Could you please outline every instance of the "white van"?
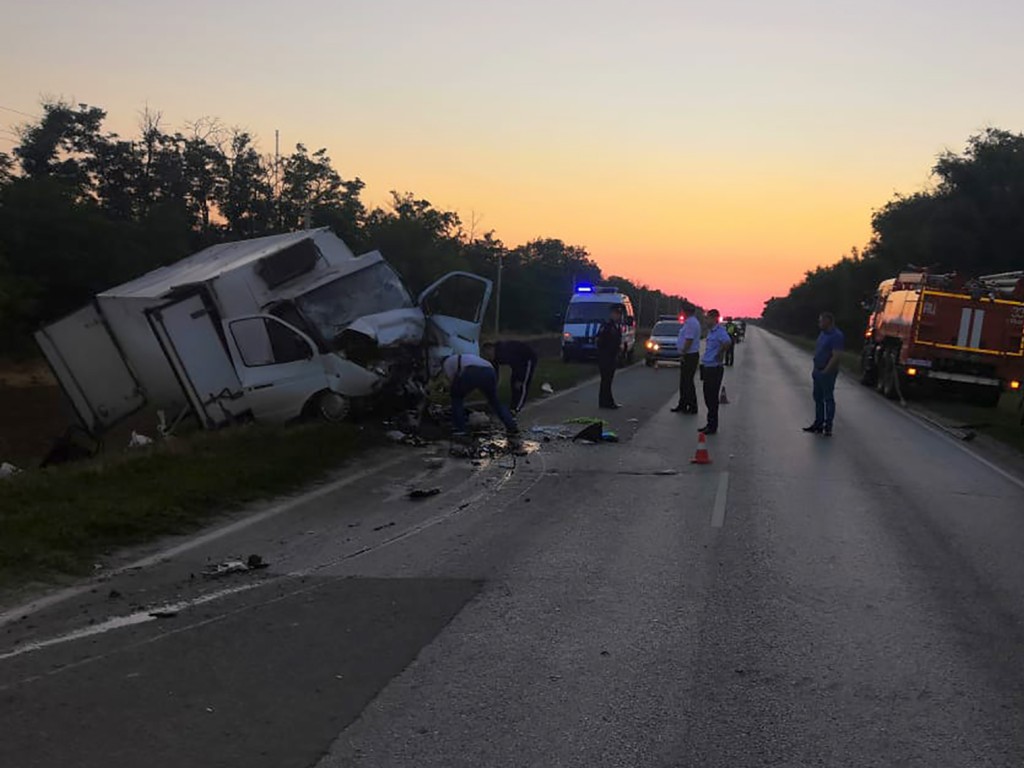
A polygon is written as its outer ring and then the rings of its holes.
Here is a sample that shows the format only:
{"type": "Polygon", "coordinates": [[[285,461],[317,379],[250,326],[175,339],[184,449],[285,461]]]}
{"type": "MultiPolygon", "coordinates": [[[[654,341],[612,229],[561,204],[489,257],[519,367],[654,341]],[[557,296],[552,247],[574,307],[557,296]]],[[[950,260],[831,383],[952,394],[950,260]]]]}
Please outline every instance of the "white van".
{"type": "Polygon", "coordinates": [[[358,256],[326,228],[219,245],[106,291],[81,310],[40,330],[35,338],[85,428],[97,435],[143,406],[152,406],[182,417],[192,413],[203,427],[214,428],[236,420],[286,422],[308,413],[330,420],[344,419],[352,405],[387,395],[418,399],[428,377],[447,353],[477,353],[481,324],[491,291],[490,280],[460,271],[444,276],[414,300],[398,275],[377,251],[358,256]]]}
{"type": "Polygon", "coordinates": [[[562,358],[564,362],[596,358],[596,337],[602,323],[609,318],[610,309],[616,305],[623,310],[622,329],[623,344],[620,356],[620,363],[632,362],[635,353],[636,319],[630,298],[613,286],[595,286],[584,284],[577,286],[565,313],[562,336],[562,358]]]}

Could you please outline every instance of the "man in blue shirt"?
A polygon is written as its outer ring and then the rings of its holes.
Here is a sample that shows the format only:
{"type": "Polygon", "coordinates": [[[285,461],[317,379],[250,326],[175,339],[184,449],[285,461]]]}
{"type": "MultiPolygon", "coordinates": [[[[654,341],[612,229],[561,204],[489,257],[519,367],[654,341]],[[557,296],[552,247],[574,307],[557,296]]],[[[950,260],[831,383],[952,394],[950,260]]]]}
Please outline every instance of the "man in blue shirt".
{"type": "Polygon", "coordinates": [[[681,310],[685,319],[680,328],[677,341],[677,346],[680,353],[680,372],[679,399],[676,407],[671,411],[686,414],[698,414],[698,403],[694,380],[699,364],[701,332],[700,323],[696,316],[695,306],[686,303],[681,310]]]}
{"type": "Polygon", "coordinates": [[[732,342],[727,330],[719,323],[720,313],[716,308],[707,313],[709,328],[706,339],[704,355],[701,359],[704,401],[707,408],[707,424],[698,431],[710,435],[714,434],[718,431],[720,392],[724,375],[723,359],[732,342]]]}
{"type": "Polygon", "coordinates": [[[813,361],[812,377],[813,385],[813,395],[816,413],[814,423],[803,429],[806,432],[832,436],[835,408],[834,391],[840,363],[840,355],[844,347],[844,335],[835,325],[834,314],[824,311],[819,317],[820,334],[817,340],[813,361]]]}

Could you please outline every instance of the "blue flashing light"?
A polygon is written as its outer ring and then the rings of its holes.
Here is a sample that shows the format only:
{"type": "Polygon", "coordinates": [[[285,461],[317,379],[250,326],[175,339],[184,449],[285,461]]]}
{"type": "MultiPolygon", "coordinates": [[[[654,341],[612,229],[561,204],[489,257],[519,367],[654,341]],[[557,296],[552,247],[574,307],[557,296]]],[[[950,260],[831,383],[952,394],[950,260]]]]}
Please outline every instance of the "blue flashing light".
{"type": "Polygon", "coordinates": [[[594,289],[592,285],[588,284],[581,284],[576,286],[576,293],[593,293],[594,289]]]}

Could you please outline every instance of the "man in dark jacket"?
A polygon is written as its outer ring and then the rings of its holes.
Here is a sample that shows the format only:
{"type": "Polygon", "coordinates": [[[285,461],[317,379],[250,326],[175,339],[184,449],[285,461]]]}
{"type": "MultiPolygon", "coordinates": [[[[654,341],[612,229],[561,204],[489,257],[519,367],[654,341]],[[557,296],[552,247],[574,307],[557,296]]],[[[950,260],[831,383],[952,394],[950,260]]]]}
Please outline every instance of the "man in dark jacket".
{"type": "Polygon", "coordinates": [[[537,365],[538,356],[533,348],[521,341],[510,340],[485,343],[482,348],[483,357],[491,362],[500,375],[500,366],[505,365],[511,367],[511,392],[510,411],[514,414],[519,413],[525,404],[537,365]]]}
{"type": "Polygon", "coordinates": [[[597,336],[597,358],[601,379],[599,399],[599,407],[605,409],[615,409],[619,408],[612,395],[612,383],[615,371],[618,365],[622,349],[622,330],[621,326],[623,313],[621,306],[615,305],[610,309],[609,318],[602,325],[597,336]]]}

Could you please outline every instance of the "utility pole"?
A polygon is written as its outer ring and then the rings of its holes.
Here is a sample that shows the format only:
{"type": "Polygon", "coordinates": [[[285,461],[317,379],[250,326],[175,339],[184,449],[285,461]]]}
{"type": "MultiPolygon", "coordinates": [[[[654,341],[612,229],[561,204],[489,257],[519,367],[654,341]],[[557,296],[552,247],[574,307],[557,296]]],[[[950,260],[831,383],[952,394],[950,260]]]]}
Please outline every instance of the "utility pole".
{"type": "Polygon", "coordinates": [[[273,193],[274,197],[274,214],[275,220],[274,225],[276,230],[280,223],[280,163],[279,140],[279,129],[275,129],[275,144],[273,193]]]}
{"type": "Polygon", "coordinates": [[[500,333],[500,314],[502,286],[503,256],[503,251],[498,251],[497,259],[498,257],[496,288],[495,332],[495,336],[498,337],[500,333]]]}

